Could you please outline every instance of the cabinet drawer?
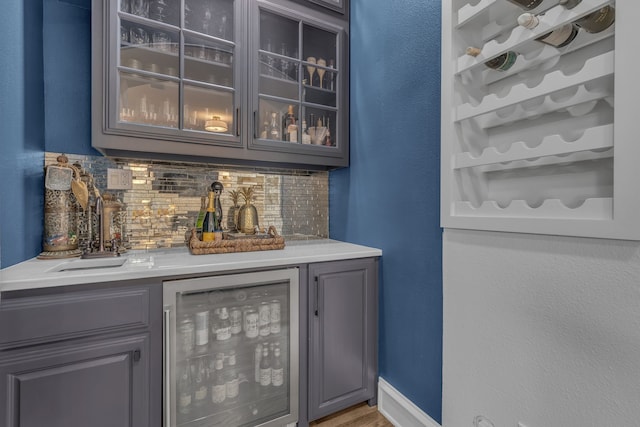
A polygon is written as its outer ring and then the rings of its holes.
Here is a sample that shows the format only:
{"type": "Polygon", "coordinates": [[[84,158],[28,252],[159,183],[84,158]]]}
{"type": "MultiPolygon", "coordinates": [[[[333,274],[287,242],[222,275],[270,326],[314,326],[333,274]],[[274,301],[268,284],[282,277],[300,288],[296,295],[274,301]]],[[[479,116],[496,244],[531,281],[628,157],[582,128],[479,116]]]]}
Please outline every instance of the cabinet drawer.
{"type": "Polygon", "coordinates": [[[0,303],[0,349],[82,336],[92,335],[96,333],[117,329],[144,327],[149,327],[149,288],[137,288],[135,289],[124,289],[85,291],[43,296],[33,296],[11,299],[3,299],[0,303]]]}

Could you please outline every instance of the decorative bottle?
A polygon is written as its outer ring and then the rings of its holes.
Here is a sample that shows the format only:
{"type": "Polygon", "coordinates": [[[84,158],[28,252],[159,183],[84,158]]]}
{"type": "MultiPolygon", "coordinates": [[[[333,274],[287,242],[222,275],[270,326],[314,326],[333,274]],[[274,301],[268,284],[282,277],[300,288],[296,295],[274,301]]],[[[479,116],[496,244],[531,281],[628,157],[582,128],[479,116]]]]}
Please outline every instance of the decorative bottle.
{"type": "Polygon", "coordinates": [[[277,113],[272,111],[271,116],[271,120],[269,126],[268,138],[272,140],[280,140],[281,133],[280,130],[280,126],[278,126],[277,117],[277,113]]]}

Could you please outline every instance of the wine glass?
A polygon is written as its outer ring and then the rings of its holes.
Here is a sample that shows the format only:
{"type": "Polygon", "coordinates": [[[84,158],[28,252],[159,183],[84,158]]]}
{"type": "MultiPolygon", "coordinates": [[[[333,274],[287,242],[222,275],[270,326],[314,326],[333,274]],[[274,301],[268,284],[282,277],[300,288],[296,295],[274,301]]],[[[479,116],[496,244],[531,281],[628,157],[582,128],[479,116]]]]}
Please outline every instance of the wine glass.
{"type": "MultiPolygon", "coordinates": [[[[307,70],[310,76],[309,85],[312,86],[313,86],[313,74],[315,73],[316,69],[316,67],[308,65],[307,66],[307,70]]],[[[314,64],[316,64],[316,58],[314,57],[308,57],[307,60],[307,62],[314,64]]]]}
{"type": "MultiPolygon", "coordinates": [[[[318,67],[317,72],[319,76],[319,87],[322,88],[323,86],[323,77],[326,71],[325,69],[319,68],[318,67]]],[[[318,58],[317,63],[317,65],[321,66],[326,67],[326,60],[322,58],[318,58]]]]}

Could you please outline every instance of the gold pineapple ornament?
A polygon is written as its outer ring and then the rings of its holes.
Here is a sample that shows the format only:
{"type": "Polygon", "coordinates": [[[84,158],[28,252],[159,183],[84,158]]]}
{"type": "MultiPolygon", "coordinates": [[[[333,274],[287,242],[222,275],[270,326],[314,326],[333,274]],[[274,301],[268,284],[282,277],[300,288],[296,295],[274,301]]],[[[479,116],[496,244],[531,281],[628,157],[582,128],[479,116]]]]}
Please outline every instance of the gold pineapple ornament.
{"type": "Polygon", "coordinates": [[[255,234],[255,227],[259,225],[258,218],[257,209],[252,203],[255,197],[253,187],[242,187],[240,190],[240,195],[244,200],[245,204],[239,208],[237,225],[238,231],[247,234],[255,234]]]}

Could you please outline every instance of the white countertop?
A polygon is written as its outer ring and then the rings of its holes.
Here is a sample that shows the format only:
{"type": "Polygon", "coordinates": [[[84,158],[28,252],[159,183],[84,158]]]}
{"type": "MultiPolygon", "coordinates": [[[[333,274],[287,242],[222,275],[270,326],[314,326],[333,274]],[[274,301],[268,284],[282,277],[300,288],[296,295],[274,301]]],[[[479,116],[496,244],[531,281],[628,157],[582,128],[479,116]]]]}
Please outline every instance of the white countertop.
{"type": "Polygon", "coordinates": [[[4,269],[0,270],[0,293],[7,291],[127,280],[147,278],[166,278],[188,274],[217,273],[236,270],[274,267],[319,262],[382,256],[382,250],[328,239],[286,242],[285,248],[280,250],[204,255],[191,255],[186,247],[160,250],[132,251],[123,255],[125,261],[122,266],[97,268],[87,268],[63,271],[52,271],[64,267],[69,267],[74,263],[79,266],[92,260],[69,259],[51,260],[32,259],[4,269]]]}

